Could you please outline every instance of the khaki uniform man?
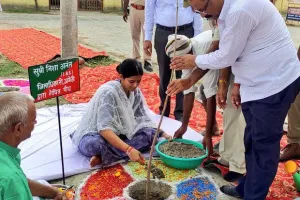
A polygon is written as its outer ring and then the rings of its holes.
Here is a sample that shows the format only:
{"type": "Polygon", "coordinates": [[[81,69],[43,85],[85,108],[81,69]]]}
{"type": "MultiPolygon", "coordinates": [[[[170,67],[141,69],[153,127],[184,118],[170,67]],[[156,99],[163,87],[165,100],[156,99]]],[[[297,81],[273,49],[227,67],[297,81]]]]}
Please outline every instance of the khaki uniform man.
{"type": "MultiPolygon", "coordinates": [[[[143,43],[144,39],[144,31],[145,11],[145,0],[124,0],[124,11],[123,18],[125,22],[127,22],[128,16],[129,13],[129,20],[131,30],[131,34],[133,43],[133,48],[132,55],[133,59],[137,59],[137,60],[141,61],[140,46],[140,41],[141,31],[143,36],[143,43]],[[128,12],[127,8],[129,4],[130,6],[129,12],[128,12]]],[[[144,69],[149,72],[153,71],[151,64],[151,57],[147,55],[144,52],[143,56],[144,64],[144,69]]]]}
{"type": "Polygon", "coordinates": [[[245,158],[245,149],[243,141],[244,139],[244,134],[246,123],[242,112],[241,107],[236,108],[236,107],[232,102],[232,95],[238,90],[234,85],[234,75],[230,72],[229,77],[224,77],[220,77],[219,82],[219,87],[221,86],[220,84],[228,84],[221,81],[225,78],[227,83],[229,80],[229,86],[224,87],[228,87],[227,91],[227,97],[226,102],[227,106],[224,108],[223,117],[223,126],[224,132],[220,142],[219,149],[220,158],[219,158],[218,162],[226,166],[229,166],[229,173],[224,176],[224,179],[230,182],[236,181],[240,178],[246,173],[245,158]]]}
{"type": "MultiPolygon", "coordinates": [[[[291,106],[288,113],[288,131],[287,135],[288,139],[288,144],[282,151],[280,157],[280,161],[284,161],[297,158],[299,159],[300,157],[300,93],[296,98],[294,102],[291,106]]],[[[300,45],[298,51],[298,57],[300,62],[300,45]]]]}

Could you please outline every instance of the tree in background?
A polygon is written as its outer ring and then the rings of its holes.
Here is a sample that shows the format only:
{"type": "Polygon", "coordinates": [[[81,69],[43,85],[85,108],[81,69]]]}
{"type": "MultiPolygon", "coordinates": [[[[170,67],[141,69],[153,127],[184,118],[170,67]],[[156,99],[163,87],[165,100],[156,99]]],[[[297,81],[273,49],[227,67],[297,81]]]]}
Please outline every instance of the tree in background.
{"type": "Polygon", "coordinates": [[[39,10],[38,1],[39,0],[34,0],[35,2],[35,10],[38,11],[39,10]]]}

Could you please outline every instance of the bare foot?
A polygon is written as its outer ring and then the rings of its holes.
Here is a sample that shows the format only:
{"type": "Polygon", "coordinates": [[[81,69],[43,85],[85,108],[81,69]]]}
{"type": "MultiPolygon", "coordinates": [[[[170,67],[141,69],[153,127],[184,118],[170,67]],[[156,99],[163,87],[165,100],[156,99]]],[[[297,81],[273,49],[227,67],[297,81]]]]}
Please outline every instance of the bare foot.
{"type": "Polygon", "coordinates": [[[90,167],[92,168],[96,166],[96,165],[100,165],[101,163],[101,157],[99,156],[93,156],[90,160],[90,167]]]}

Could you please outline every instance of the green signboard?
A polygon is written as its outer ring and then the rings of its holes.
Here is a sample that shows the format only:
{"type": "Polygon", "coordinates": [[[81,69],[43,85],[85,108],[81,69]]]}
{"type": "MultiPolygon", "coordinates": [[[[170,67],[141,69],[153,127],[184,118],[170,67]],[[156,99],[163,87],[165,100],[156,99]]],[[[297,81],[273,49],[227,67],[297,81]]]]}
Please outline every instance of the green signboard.
{"type": "Polygon", "coordinates": [[[75,92],[80,90],[79,62],[77,57],[73,59],[63,60],[40,65],[33,66],[28,68],[29,77],[30,85],[30,90],[31,94],[35,100],[37,102],[49,99],[71,93],[75,92]]]}

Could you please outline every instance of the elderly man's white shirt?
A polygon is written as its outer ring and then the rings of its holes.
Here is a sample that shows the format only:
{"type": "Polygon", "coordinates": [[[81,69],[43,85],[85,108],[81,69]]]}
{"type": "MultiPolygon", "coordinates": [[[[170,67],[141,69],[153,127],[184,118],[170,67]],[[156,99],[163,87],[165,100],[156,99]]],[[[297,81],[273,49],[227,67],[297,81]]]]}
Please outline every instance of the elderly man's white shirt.
{"type": "MultiPolygon", "coordinates": [[[[209,30],[201,33],[195,37],[191,39],[193,54],[194,55],[202,55],[206,53],[210,47],[213,41],[215,40],[219,41],[218,35],[218,30],[216,27],[215,33],[213,38],[213,32],[209,30]]],[[[215,95],[216,95],[217,91],[217,84],[219,76],[219,70],[209,70],[199,81],[203,84],[204,90],[203,89],[204,93],[206,99],[210,98],[215,95]]],[[[187,90],[184,91],[184,94],[193,93],[197,92],[198,88],[195,83],[192,87],[187,90]]],[[[191,70],[182,70],[182,78],[186,78],[190,76],[195,69],[191,70]]]]}

